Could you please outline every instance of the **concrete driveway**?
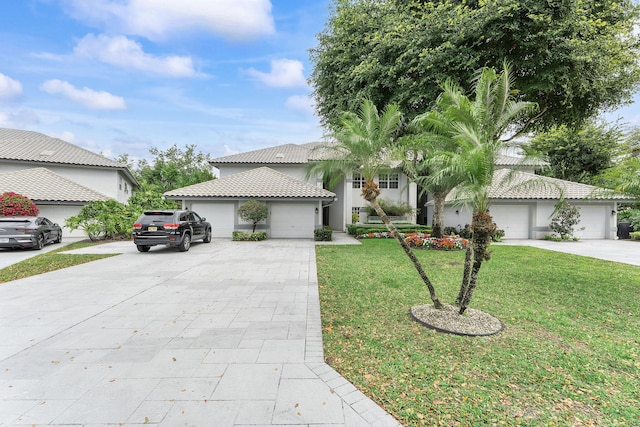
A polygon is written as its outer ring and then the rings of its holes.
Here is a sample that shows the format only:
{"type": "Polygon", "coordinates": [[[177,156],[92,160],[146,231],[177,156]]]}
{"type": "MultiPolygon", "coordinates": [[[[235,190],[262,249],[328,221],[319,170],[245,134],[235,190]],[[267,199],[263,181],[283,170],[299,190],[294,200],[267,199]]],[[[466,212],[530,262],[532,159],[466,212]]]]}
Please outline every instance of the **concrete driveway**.
{"type": "Polygon", "coordinates": [[[324,363],[314,245],[310,240],[269,240],[262,242],[235,242],[215,240],[211,244],[195,243],[187,254],[159,246],[140,254],[131,242],[112,243],[78,251],[123,252],[118,256],[0,285],[0,425],[46,425],[259,426],[399,426],[398,422],[324,363]]]}
{"type": "Polygon", "coordinates": [[[628,240],[582,240],[576,241],[558,242],[542,240],[504,240],[496,245],[507,245],[530,246],[548,250],[573,254],[611,261],[640,266],[640,242],[628,240]]]}

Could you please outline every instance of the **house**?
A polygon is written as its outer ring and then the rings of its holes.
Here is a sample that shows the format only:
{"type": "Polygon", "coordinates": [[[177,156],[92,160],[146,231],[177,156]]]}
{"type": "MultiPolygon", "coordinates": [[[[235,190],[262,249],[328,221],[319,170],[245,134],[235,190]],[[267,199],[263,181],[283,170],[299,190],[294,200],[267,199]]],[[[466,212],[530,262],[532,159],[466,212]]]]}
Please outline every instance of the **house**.
{"type": "MultiPolygon", "coordinates": [[[[271,217],[261,227],[269,232],[271,237],[312,237],[312,230],[328,224],[333,230],[344,231],[356,212],[363,221],[362,208],[368,204],[361,196],[363,178],[355,172],[332,188],[326,188],[321,176],[307,176],[307,168],[310,163],[323,160],[322,143],[288,144],[212,159],[211,164],[219,170],[220,179],[165,193],[166,198],[182,200],[184,207],[191,208],[206,216],[214,225],[214,236],[229,237],[234,229],[249,228],[237,216],[237,209],[244,200],[255,198],[270,204],[271,217]],[[318,190],[308,195],[300,196],[311,188],[318,190]]],[[[506,230],[505,238],[538,239],[549,233],[550,216],[559,197],[558,188],[562,188],[569,202],[581,208],[582,222],[577,235],[582,238],[616,238],[616,204],[628,198],[589,186],[534,175],[534,171],[544,166],[544,162],[500,155],[495,163],[498,168],[496,182],[500,182],[509,171],[517,168],[516,181],[524,182],[533,178],[545,180],[547,192],[512,188],[508,191],[496,184],[489,194],[492,202],[491,212],[500,228],[506,230]]],[[[428,195],[421,195],[417,185],[399,170],[376,177],[382,193],[379,197],[391,202],[406,203],[418,209],[418,213],[407,220],[425,224],[431,224],[432,210],[428,195]]],[[[455,207],[450,203],[445,212],[445,226],[462,227],[471,222],[471,214],[463,208],[455,207]]]]}
{"type": "MultiPolygon", "coordinates": [[[[488,195],[491,203],[489,212],[498,228],[504,230],[506,239],[541,239],[552,232],[549,226],[556,204],[562,195],[569,204],[580,209],[580,222],[575,228],[575,236],[582,239],[615,239],[617,230],[617,211],[618,203],[631,200],[630,197],[589,185],[536,175],[530,172],[512,171],[507,167],[496,170],[488,195]]],[[[445,211],[445,226],[460,228],[471,223],[471,213],[468,209],[454,204],[456,193],[451,193],[447,199],[448,205],[445,211]]]]}
{"type": "Polygon", "coordinates": [[[253,199],[266,203],[269,210],[269,217],[256,227],[258,231],[266,231],[268,236],[274,238],[313,238],[314,230],[322,226],[322,214],[324,207],[335,202],[335,194],[290,175],[265,166],[243,171],[209,181],[166,192],[164,197],[175,200],[181,200],[184,208],[192,209],[208,219],[212,226],[212,236],[217,237],[230,238],[233,230],[244,230],[251,231],[252,224],[242,221],[237,214],[238,207],[245,201],[253,199]]]}
{"type": "MultiPolygon", "coordinates": [[[[368,204],[361,196],[361,189],[364,182],[363,177],[355,173],[340,182],[334,188],[326,188],[320,176],[307,177],[307,167],[310,163],[322,160],[326,154],[320,149],[324,142],[314,142],[305,144],[288,144],[212,159],[211,164],[219,170],[219,176],[223,178],[238,173],[262,167],[266,167],[290,176],[302,183],[310,184],[319,188],[325,188],[335,194],[335,201],[329,204],[325,203],[319,214],[319,222],[316,226],[328,225],[335,230],[343,231],[352,221],[352,214],[361,214],[361,209],[368,204]]],[[[380,197],[390,202],[407,203],[412,206],[417,206],[417,186],[409,181],[401,171],[380,176],[378,180],[381,191],[380,197]]]]}
{"type": "MultiPolygon", "coordinates": [[[[42,215],[62,225],[67,217],[77,214],[83,205],[90,201],[114,199],[125,203],[139,185],[127,167],[106,157],[81,148],[60,139],[51,137],[37,132],[4,128],[0,128],[0,192],[11,191],[22,194],[32,199],[40,209],[42,215]]],[[[65,229],[65,235],[83,235],[82,231],[71,232],[65,229]]]]}

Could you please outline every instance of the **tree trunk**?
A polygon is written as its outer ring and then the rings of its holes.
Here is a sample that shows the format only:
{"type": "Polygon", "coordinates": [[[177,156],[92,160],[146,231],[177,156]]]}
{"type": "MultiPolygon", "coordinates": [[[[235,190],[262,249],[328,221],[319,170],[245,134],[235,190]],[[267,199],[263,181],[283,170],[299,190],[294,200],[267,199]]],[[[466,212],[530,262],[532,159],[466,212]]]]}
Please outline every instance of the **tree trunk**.
{"type": "Polygon", "coordinates": [[[389,231],[399,243],[412,262],[429,291],[432,302],[433,301],[435,309],[442,309],[443,307],[436,294],[435,289],[415,255],[409,246],[399,234],[397,230],[377,201],[377,198],[380,192],[376,183],[372,182],[367,182],[362,190],[362,196],[370,203],[389,231]]]}
{"type": "Polygon", "coordinates": [[[472,297],[476,286],[478,273],[483,262],[490,259],[490,253],[488,249],[495,233],[496,227],[491,216],[486,212],[478,212],[473,215],[471,228],[473,235],[473,239],[471,243],[473,246],[473,267],[470,276],[468,285],[464,295],[461,301],[459,313],[462,314],[467,309],[472,297]]]}
{"type": "Polygon", "coordinates": [[[463,277],[458,296],[457,297],[455,303],[456,306],[460,307],[463,299],[468,290],[473,262],[473,241],[474,240],[470,239],[466,251],[464,265],[464,270],[463,277]]]}
{"type": "Polygon", "coordinates": [[[444,218],[445,204],[446,194],[436,192],[432,194],[434,202],[434,208],[432,222],[432,236],[438,238],[442,238],[444,233],[444,218]]]}

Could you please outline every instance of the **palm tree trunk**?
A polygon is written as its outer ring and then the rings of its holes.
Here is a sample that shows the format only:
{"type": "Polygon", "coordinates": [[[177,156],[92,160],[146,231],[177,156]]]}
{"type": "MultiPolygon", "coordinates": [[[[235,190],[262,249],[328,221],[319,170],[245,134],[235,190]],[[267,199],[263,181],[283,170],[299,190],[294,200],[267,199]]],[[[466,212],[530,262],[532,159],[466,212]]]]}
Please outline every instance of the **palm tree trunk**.
{"type": "Polygon", "coordinates": [[[473,263],[473,242],[471,238],[467,247],[465,256],[463,277],[458,296],[457,297],[455,303],[456,306],[460,307],[469,287],[470,280],[472,267],[473,263]]]}
{"type": "Polygon", "coordinates": [[[444,215],[446,194],[443,194],[438,192],[434,192],[432,196],[434,201],[434,208],[432,222],[432,236],[438,238],[443,237],[444,231],[444,215]]]}
{"type": "Polygon", "coordinates": [[[390,220],[387,215],[378,203],[377,198],[379,191],[376,183],[366,183],[362,191],[363,197],[370,203],[389,231],[399,243],[412,262],[429,291],[431,300],[432,300],[436,309],[441,309],[444,307],[437,297],[434,287],[426,274],[419,261],[409,246],[399,234],[395,226],[390,220]],[[372,188],[371,184],[376,187],[372,188]]]}
{"type": "Polygon", "coordinates": [[[462,314],[466,311],[473,295],[476,286],[478,273],[483,262],[490,259],[490,252],[488,251],[492,238],[495,233],[496,227],[491,216],[486,212],[476,212],[473,216],[471,228],[472,229],[473,265],[466,290],[460,304],[460,308],[459,313],[462,314]]]}

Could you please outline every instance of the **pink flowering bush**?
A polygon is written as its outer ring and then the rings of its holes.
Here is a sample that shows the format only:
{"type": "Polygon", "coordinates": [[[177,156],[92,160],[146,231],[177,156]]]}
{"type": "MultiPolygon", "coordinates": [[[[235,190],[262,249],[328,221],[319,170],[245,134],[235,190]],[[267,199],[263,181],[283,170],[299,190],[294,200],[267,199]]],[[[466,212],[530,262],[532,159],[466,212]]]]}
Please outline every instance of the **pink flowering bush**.
{"type": "MultiPolygon", "coordinates": [[[[468,240],[457,235],[450,235],[439,238],[431,237],[431,234],[421,233],[409,233],[407,234],[399,233],[400,235],[410,247],[426,249],[445,250],[461,250],[466,249],[469,243],[468,240]]],[[[379,233],[368,233],[357,236],[358,239],[373,238],[393,238],[392,234],[388,232],[383,232],[379,233]]]]}
{"type": "Polygon", "coordinates": [[[24,216],[34,216],[38,215],[39,211],[38,207],[27,197],[13,192],[6,192],[0,195],[0,205],[1,215],[5,217],[24,216]]]}

